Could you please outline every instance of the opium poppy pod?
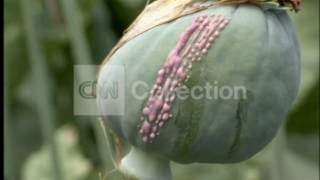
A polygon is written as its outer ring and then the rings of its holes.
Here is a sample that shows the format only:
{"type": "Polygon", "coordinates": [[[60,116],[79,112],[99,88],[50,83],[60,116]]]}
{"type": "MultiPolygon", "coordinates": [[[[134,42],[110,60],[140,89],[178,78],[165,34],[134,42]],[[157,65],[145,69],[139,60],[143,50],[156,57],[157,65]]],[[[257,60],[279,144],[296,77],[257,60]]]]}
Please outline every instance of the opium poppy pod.
{"type": "MultiPolygon", "coordinates": [[[[98,92],[98,105],[107,124],[117,135],[131,144],[134,148],[121,162],[120,167],[125,171],[141,179],[146,179],[157,176],[170,178],[170,172],[166,163],[172,161],[183,163],[201,162],[206,163],[232,163],[246,160],[258,152],[270,142],[285,119],[297,94],[300,78],[300,55],[299,46],[292,23],[286,11],[281,3],[277,5],[268,3],[246,4],[231,4],[226,5],[216,4],[176,18],[143,31],[119,46],[102,66],[98,79],[98,84],[118,76],[117,72],[109,70],[112,65],[123,66],[125,71],[124,114],[117,116],[102,113],[110,107],[104,105],[98,92]],[[134,90],[146,95],[141,98],[132,93],[138,82],[144,82],[144,87],[134,90]],[[144,168],[152,168],[142,173],[138,172],[144,168]]],[[[292,1],[283,1],[295,7],[292,1]]]]}

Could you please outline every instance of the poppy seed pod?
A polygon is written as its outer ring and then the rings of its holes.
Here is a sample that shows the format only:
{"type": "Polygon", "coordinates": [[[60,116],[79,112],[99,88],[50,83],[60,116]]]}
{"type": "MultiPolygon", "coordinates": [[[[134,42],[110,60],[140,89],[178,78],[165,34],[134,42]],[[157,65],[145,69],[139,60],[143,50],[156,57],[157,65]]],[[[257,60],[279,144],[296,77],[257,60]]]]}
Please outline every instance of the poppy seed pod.
{"type": "Polygon", "coordinates": [[[132,152],[123,159],[124,169],[137,177],[148,179],[148,175],[137,175],[134,169],[128,168],[135,155],[146,153],[160,161],[165,160],[181,163],[201,162],[206,163],[232,163],[246,160],[258,152],[270,142],[285,119],[297,94],[300,80],[300,53],[299,46],[292,23],[286,11],[278,5],[270,3],[250,4],[243,4],[213,5],[202,10],[191,13],[153,27],[143,32],[122,44],[109,58],[107,63],[103,64],[97,81],[101,84],[112,77],[118,77],[117,73],[108,69],[109,65],[116,65],[123,66],[125,70],[125,98],[124,102],[125,110],[123,116],[112,116],[104,114],[104,110],[110,108],[103,104],[98,92],[97,102],[104,119],[112,130],[119,136],[131,144],[137,152],[132,152]],[[136,94],[147,94],[142,98],[137,98],[131,91],[137,82],[145,82],[145,87],[136,89],[136,94]]]}

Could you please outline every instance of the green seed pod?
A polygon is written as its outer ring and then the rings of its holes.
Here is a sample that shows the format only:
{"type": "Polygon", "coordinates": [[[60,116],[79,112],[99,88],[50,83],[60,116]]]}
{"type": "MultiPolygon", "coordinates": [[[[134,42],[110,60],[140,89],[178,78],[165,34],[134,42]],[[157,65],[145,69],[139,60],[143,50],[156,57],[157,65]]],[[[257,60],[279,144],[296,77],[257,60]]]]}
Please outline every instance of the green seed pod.
{"type": "Polygon", "coordinates": [[[300,78],[300,55],[299,47],[293,26],[286,11],[276,6],[264,4],[257,5],[244,4],[212,6],[203,10],[180,17],[167,23],[156,26],[136,36],[124,44],[111,55],[107,64],[102,65],[97,84],[101,84],[109,79],[120,75],[109,69],[110,65],[119,65],[125,67],[125,113],[121,116],[111,116],[104,113],[108,107],[103,104],[98,92],[98,105],[107,123],[118,135],[143,152],[154,154],[158,157],[181,163],[201,162],[206,163],[231,163],[246,160],[258,152],[270,142],[285,119],[297,94],[300,78]],[[137,82],[144,82],[145,86],[136,89],[134,95],[131,87],[137,87],[137,82]],[[136,94],[146,94],[144,98],[136,98],[136,94]]]}

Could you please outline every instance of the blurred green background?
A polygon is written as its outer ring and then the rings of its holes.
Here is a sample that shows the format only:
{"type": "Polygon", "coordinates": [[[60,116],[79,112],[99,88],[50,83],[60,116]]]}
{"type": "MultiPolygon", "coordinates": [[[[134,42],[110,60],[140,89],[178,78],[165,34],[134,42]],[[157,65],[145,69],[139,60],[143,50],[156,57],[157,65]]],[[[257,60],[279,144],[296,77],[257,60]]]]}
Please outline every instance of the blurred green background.
{"type": "MultiPolygon", "coordinates": [[[[109,51],[121,36],[123,31],[141,11],[146,4],[146,0],[35,0],[31,1],[23,0],[5,0],[5,146],[5,180],[77,180],[120,179],[119,173],[113,169],[104,134],[96,117],[78,117],[73,115],[73,65],[78,64],[100,64],[109,51]]],[[[299,14],[291,13],[301,43],[303,76],[299,96],[285,126],[274,141],[264,150],[248,161],[239,164],[225,165],[196,164],[186,165],[172,164],[174,178],[179,180],[311,180],[319,179],[319,69],[319,0],[305,0],[303,4],[303,10],[299,14]]]]}

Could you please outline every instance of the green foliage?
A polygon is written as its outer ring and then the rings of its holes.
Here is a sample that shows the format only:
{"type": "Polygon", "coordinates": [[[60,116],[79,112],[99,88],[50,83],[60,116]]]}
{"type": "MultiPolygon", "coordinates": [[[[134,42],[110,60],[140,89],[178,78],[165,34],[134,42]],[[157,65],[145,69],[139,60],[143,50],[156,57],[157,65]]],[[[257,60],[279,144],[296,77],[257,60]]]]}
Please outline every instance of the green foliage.
{"type": "Polygon", "coordinates": [[[297,30],[301,46],[302,66],[302,74],[301,85],[299,95],[296,101],[296,108],[292,113],[289,119],[288,126],[288,130],[293,133],[305,133],[303,134],[318,133],[319,131],[319,1],[305,1],[303,6],[304,10],[301,13],[293,15],[294,24],[297,28],[297,30]]]}
{"type": "MultiPolygon", "coordinates": [[[[58,149],[62,165],[62,169],[65,179],[72,180],[83,180],[87,178],[89,173],[91,169],[91,165],[87,158],[86,160],[77,146],[78,140],[78,135],[75,128],[65,125],[56,131],[55,136],[56,141],[59,148],[58,149]]],[[[44,144],[39,151],[32,153],[26,161],[24,165],[23,172],[23,180],[33,180],[38,179],[47,180],[51,180],[55,179],[54,172],[52,169],[52,164],[47,162],[51,162],[52,160],[50,153],[50,146],[44,144]]]]}
{"type": "MultiPolygon", "coordinates": [[[[93,64],[100,64],[109,51],[120,37],[123,31],[141,11],[145,4],[146,0],[74,0],[75,6],[70,10],[78,12],[71,17],[67,17],[62,8],[62,3],[68,1],[46,0],[24,1],[30,4],[32,27],[37,32],[30,35],[27,31],[21,4],[23,0],[5,0],[5,38],[4,42],[5,54],[5,176],[7,180],[32,179],[53,179],[52,172],[53,165],[51,159],[52,146],[44,139],[70,136],[70,132],[74,138],[72,142],[65,138],[56,141],[60,161],[65,179],[87,179],[91,180],[106,179],[121,179],[118,171],[112,171],[113,164],[104,145],[105,137],[99,128],[99,124],[95,123],[92,117],[74,117],[73,112],[73,65],[78,63],[78,57],[82,57],[81,52],[74,52],[76,46],[87,46],[84,51],[88,51],[89,57],[87,61],[93,64]],[[30,36],[36,37],[36,42],[41,50],[42,58],[40,62],[41,66],[37,69],[47,75],[39,74],[35,76],[35,68],[34,57],[30,51],[30,36]],[[80,30],[70,28],[67,23],[68,18],[76,18],[81,22],[80,30]],[[74,38],[86,39],[77,43],[72,42],[74,38]],[[72,125],[76,130],[65,128],[65,124],[72,125]],[[49,111],[50,116],[49,120],[42,115],[49,111]],[[45,95],[39,93],[40,88],[46,89],[45,95]],[[53,130],[49,135],[44,126],[53,130]],[[39,106],[39,101],[50,106],[39,106]],[[79,135],[79,141],[75,140],[79,135]],[[46,120],[47,125],[43,125],[46,120]]],[[[268,153],[262,153],[252,160],[236,165],[201,165],[197,164],[186,166],[173,164],[176,179],[186,180],[190,179],[209,180],[214,178],[224,180],[242,177],[246,180],[277,179],[277,173],[290,175],[287,179],[299,179],[316,180],[319,175],[315,172],[317,168],[319,144],[318,142],[319,108],[318,94],[319,90],[319,49],[319,0],[304,0],[303,9],[300,13],[292,15],[298,33],[302,51],[303,74],[301,90],[295,108],[288,121],[287,132],[288,148],[268,148],[268,153]],[[283,163],[274,160],[282,156],[286,157],[285,163],[285,169],[275,173],[277,165],[283,163]]],[[[281,146],[286,146],[286,142],[280,142],[281,146]]]]}

